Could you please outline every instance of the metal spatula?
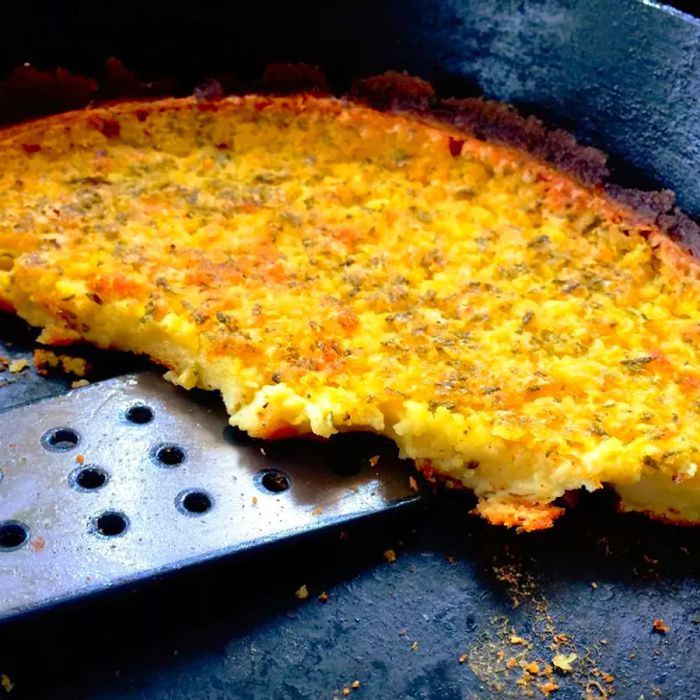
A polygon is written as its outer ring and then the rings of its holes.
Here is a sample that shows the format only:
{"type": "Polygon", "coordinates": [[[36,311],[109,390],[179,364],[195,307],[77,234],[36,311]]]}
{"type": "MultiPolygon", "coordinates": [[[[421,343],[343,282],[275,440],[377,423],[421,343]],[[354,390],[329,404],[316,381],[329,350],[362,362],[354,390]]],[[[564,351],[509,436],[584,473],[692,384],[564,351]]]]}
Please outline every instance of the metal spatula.
{"type": "Polygon", "coordinates": [[[380,440],[349,439],[342,447],[300,440],[266,444],[228,427],[223,406],[203,402],[163,381],[154,371],[115,378],[57,397],[0,413],[0,618],[4,618],[261,545],[276,540],[419,502],[409,464],[400,460],[390,446],[380,440]]]}

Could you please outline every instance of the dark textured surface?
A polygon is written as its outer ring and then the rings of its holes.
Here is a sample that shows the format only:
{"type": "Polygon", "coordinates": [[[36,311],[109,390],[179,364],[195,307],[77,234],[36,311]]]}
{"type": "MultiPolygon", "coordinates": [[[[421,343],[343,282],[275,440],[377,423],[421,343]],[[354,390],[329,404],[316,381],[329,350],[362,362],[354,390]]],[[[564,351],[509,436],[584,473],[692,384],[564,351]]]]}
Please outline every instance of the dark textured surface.
{"type": "MultiPolygon", "coordinates": [[[[551,530],[524,538],[468,517],[469,497],[453,495],[409,519],[384,518],[352,529],[345,540],[336,531],[232,560],[0,629],[0,672],[15,684],[10,698],[334,698],[356,678],[363,684],[350,697],[428,699],[521,697],[528,687],[516,684],[522,670],[505,670],[505,661],[525,647],[509,643],[512,631],[534,644],[524,658],[550,660],[557,633],[571,636],[563,650],[578,654],[571,676],[557,676],[557,698],[597,697],[615,687],[617,698],[700,698],[697,658],[700,639],[700,532],[659,526],[634,516],[617,517],[605,499],[590,499],[551,530]],[[672,628],[665,636],[651,631],[654,618],[661,618],[672,628]],[[381,555],[387,547],[397,550],[398,562],[389,565],[381,555]],[[304,582],[311,598],[301,603],[293,593],[304,582]],[[325,604],[315,598],[324,589],[331,596],[325,604]]],[[[699,24],[634,0],[500,0],[485,4],[474,0],[357,2],[351,5],[319,2],[226,4],[209,0],[183,11],[169,3],[123,1],[118,9],[80,0],[69,3],[13,3],[0,52],[0,72],[26,60],[96,73],[108,54],[121,55],[127,64],[145,75],[180,75],[183,85],[223,70],[245,77],[257,76],[267,61],[306,61],[321,64],[336,88],[346,88],[352,78],[389,69],[406,69],[436,82],[441,93],[474,94],[478,83],[487,95],[525,106],[568,128],[678,192],[681,206],[700,213],[698,86],[699,24]]],[[[64,391],[67,381],[40,379],[28,370],[0,389],[0,405],[5,406],[64,391]]],[[[0,353],[21,356],[31,348],[31,335],[8,317],[0,315],[0,339],[15,344],[0,353]]],[[[118,355],[97,358],[102,376],[126,371],[131,363],[118,355]]]]}

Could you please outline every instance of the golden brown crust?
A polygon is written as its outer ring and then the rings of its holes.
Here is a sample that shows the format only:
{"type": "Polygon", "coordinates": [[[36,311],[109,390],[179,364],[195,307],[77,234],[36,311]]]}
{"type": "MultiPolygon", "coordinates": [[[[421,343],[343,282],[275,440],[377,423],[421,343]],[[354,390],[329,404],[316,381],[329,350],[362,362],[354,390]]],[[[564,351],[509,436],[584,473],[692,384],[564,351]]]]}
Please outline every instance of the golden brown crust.
{"type": "Polygon", "coordinates": [[[485,517],[491,524],[515,528],[519,532],[531,532],[551,528],[556,520],[566,512],[564,508],[551,504],[538,504],[524,499],[517,503],[512,500],[505,503],[500,503],[481,499],[472,513],[485,517]]]}
{"type": "Polygon", "coordinates": [[[427,111],[435,105],[436,97],[433,87],[429,82],[416,77],[394,71],[388,71],[383,74],[355,81],[350,89],[349,97],[354,100],[359,101],[381,110],[412,110],[427,111]]]}
{"type": "Polygon", "coordinates": [[[624,188],[610,183],[606,188],[606,194],[622,204],[628,209],[636,213],[640,221],[646,224],[658,226],[671,240],[696,259],[700,259],[700,227],[688,216],[675,206],[675,195],[671,190],[646,191],[624,188]]]}

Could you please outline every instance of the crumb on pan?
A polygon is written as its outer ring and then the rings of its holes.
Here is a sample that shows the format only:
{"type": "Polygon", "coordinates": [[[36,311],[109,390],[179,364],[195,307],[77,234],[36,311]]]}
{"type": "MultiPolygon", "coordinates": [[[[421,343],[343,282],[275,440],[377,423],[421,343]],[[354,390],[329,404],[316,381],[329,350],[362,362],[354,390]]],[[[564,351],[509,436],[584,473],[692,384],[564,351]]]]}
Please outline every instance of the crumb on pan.
{"type": "Polygon", "coordinates": [[[4,674],[0,674],[0,685],[5,693],[10,693],[14,688],[14,684],[8,675],[3,673],[4,674]]]}
{"type": "Polygon", "coordinates": [[[552,665],[560,671],[567,673],[572,671],[572,664],[576,661],[577,657],[576,653],[562,654],[553,655],[552,660],[552,665]]]}
{"type": "Polygon", "coordinates": [[[653,620],[652,626],[652,630],[657,633],[665,635],[669,632],[671,628],[665,623],[663,619],[657,618],[653,620]]]}
{"type": "Polygon", "coordinates": [[[22,358],[10,361],[8,367],[10,373],[20,373],[26,369],[31,365],[27,359],[22,358]]]}
{"type": "MultiPolygon", "coordinates": [[[[539,688],[543,694],[548,695],[558,690],[560,686],[555,682],[551,680],[548,680],[543,683],[538,685],[539,688]]],[[[605,697],[601,695],[600,697],[605,697]]]]}

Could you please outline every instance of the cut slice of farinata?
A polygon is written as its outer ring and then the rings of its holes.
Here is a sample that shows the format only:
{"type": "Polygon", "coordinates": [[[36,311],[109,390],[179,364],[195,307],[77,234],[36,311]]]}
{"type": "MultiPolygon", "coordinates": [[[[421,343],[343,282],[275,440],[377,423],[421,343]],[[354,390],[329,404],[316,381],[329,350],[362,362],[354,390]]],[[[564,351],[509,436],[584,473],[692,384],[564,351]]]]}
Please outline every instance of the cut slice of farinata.
{"type": "Polygon", "coordinates": [[[113,105],[48,118],[0,131],[0,297],[5,307],[42,329],[40,340],[51,345],[82,341],[147,355],[168,368],[167,378],[181,386],[220,390],[234,425],[263,438],[369,430],[391,437],[424,473],[474,490],[480,513],[492,522],[532,529],[548,527],[563,510],[552,502],[569,490],[615,487],[625,507],[677,522],[700,522],[700,476],[696,475],[700,440],[700,283],[694,261],[656,227],[605,194],[520,149],[477,140],[425,114],[389,113],[334,98],[246,96],[201,103],[189,98],[113,105]]]}

